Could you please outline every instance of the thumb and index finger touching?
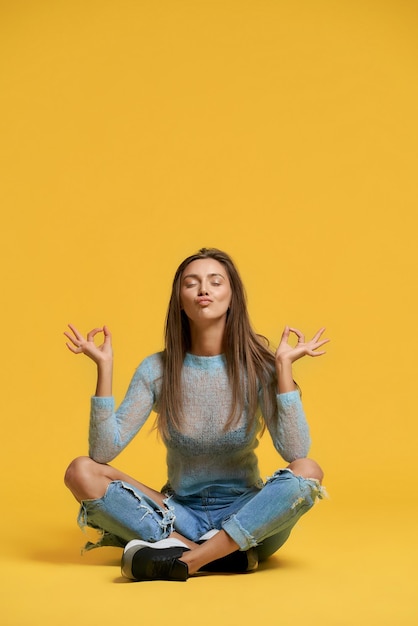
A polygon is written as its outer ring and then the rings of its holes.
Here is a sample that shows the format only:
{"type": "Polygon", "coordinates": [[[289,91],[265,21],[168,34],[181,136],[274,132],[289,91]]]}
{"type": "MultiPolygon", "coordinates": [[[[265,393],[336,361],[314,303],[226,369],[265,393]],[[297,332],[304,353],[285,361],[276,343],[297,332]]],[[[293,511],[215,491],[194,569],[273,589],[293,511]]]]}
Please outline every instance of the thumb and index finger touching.
{"type": "Polygon", "coordinates": [[[84,336],[74,325],[69,323],[68,326],[72,333],[65,331],[64,334],[69,340],[66,344],[71,351],[75,353],[79,353],[83,352],[83,345],[87,342],[93,342],[96,335],[103,332],[104,338],[104,344],[111,345],[111,339],[112,337],[109,328],[105,325],[102,327],[97,327],[88,332],[86,338],[84,336]]]}
{"type": "Polygon", "coordinates": [[[88,332],[87,336],[87,340],[89,341],[93,341],[95,336],[100,333],[104,333],[104,342],[108,342],[111,341],[111,334],[107,326],[105,324],[103,327],[99,327],[95,328],[88,332]]]}
{"type": "MultiPolygon", "coordinates": [[[[282,333],[281,342],[286,342],[287,344],[291,333],[296,335],[299,344],[304,343],[315,345],[315,348],[318,348],[330,341],[330,338],[321,339],[322,336],[326,329],[322,327],[318,330],[310,341],[306,342],[304,334],[298,329],[287,325],[282,333]]],[[[321,352],[322,355],[325,352],[321,352]]]]}

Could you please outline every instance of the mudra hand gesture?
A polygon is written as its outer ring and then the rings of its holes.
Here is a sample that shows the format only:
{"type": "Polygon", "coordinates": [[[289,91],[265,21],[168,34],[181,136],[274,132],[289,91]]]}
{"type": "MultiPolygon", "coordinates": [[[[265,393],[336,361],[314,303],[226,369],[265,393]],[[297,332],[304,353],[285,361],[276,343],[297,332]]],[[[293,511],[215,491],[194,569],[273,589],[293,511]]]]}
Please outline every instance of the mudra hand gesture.
{"type": "Polygon", "coordinates": [[[68,325],[72,333],[67,331],[63,334],[70,340],[66,344],[69,350],[75,354],[84,354],[93,360],[97,364],[106,361],[112,361],[113,355],[111,340],[111,334],[106,325],[101,328],[95,328],[88,332],[86,339],[73,325],[69,324],[68,325]],[[95,344],[94,339],[98,333],[104,333],[104,340],[102,344],[98,346],[95,344]]]}
{"type": "Polygon", "coordinates": [[[292,327],[286,326],[283,332],[280,343],[276,351],[276,363],[280,363],[287,362],[292,363],[297,360],[306,355],[315,357],[325,354],[325,350],[317,350],[325,344],[331,340],[327,339],[320,339],[326,328],[321,328],[310,341],[306,341],[303,333],[299,330],[292,327]],[[289,342],[291,332],[297,336],[298,340],[297,344],[293,347],[289,342]]]}

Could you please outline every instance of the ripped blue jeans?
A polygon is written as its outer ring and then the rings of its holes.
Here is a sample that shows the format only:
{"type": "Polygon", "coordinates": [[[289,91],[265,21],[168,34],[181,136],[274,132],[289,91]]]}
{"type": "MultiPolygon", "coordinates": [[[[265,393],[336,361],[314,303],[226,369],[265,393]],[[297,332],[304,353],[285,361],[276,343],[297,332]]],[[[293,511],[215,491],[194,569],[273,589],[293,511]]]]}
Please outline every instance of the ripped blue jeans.
{"type": "Polygon", "coordinates": [[[193,541],[197,541],[211,529],[223,529],[238,545],[241,551],[257,546],[258,557],[261,562],[279,549],[288,538],[293,527],[304,513],[312,507],[316,499],[323,497],[324,491],[317,480],[296,476],[290,469],[280,469],[262,487],[240,488],[229,485],[209,487],[191,496],[168,495],[165,501],[166,510],[129,483],[118,481],[111,481],[103,498],[82,501],[78,521],[80,527],[89,526],[102,532],[102,538],[95,544],[88,542],[86,549],[108,545],[123,547],[131,539],[142,539],[153,543],[165,538],[175,531],[193,541]]]}

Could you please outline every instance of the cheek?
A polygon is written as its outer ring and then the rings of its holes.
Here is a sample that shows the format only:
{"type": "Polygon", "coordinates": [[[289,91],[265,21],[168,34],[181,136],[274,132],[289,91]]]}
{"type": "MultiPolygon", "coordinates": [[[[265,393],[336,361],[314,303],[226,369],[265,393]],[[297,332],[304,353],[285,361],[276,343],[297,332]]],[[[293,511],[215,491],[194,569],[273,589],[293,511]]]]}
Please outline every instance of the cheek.
{"type": "Polygon", "coordinates": [[[190,304],[190,303],[191,298],[186,296],[188,295],[181,294],[180,297],[179,302],[180,300],[180,306],[181,310],[185,310],[190,304]]]}

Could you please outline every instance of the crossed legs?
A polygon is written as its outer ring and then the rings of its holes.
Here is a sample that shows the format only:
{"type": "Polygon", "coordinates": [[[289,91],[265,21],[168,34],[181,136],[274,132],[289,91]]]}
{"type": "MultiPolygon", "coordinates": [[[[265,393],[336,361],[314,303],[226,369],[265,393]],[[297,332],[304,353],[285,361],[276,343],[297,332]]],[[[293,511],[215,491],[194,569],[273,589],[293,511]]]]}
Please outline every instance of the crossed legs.
{"type": "MultiPolygon", "coordinates": [[[[65,483],[78,501],[95,500],[102,498],[106,492],[110,483],[114,481],[122,481],[135,487],[156,503],[163,511],[167,509],[165,502],[166,497],[159,492],[143,484],[126,474],[108,465],[97,463],[88,457],[79,457],[72,462],[65,473],[65,483]]],[[[241,547],[226,531],[222,530],[202,544],[197,544],[175,531],[171,533],[170,537],[177,538],[187,545],[189,550],[184,552],[181,558],[183,562],[187,563],[189,574],[192,575],[205,565],[234,552],[241,547]]],[[[295,460],[287,466],[296,475],[304,478],[311,479],[321,482],[323,477],[322,470],[314,460],[304,458],[295,460]]]]}

